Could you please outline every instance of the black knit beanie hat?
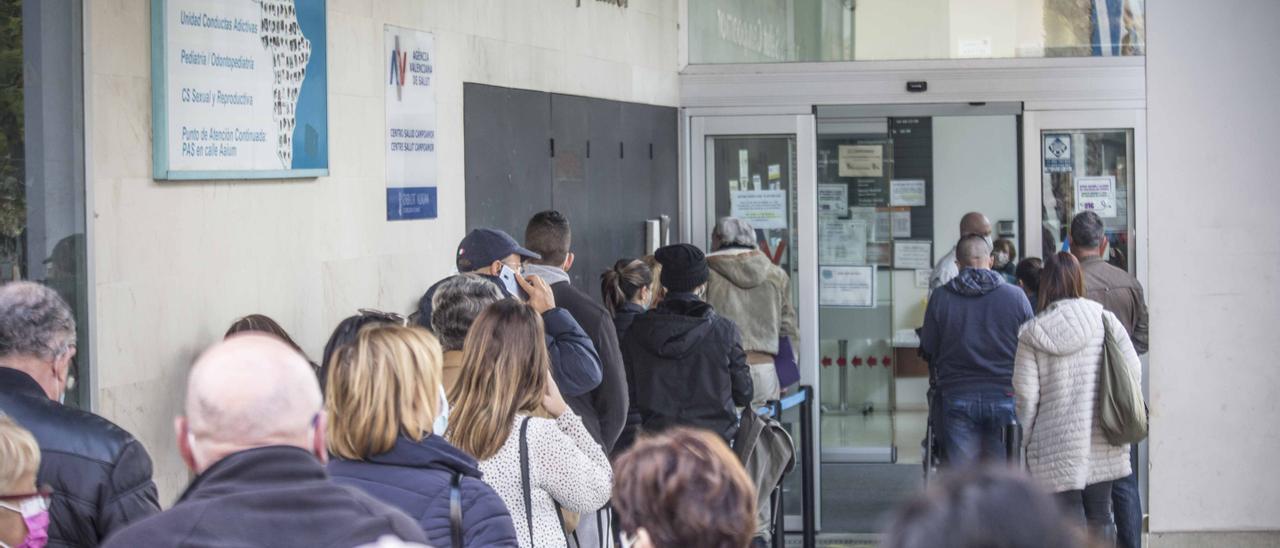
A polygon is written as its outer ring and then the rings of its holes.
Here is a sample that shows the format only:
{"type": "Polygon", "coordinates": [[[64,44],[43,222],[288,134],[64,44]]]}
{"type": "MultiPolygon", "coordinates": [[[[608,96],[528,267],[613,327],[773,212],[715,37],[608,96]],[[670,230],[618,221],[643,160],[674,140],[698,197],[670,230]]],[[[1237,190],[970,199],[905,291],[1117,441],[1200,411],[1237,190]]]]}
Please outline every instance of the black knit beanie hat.
{"type": "Polygon", "coordinates": [[[660,278],[661,284],[670,291],[677,292],[690,292],[707,282],[709,274],[708,266],[703,252],[695,246],[682,243],[665,246],[655,252],[655,258],[662,266],[660,278]]]}

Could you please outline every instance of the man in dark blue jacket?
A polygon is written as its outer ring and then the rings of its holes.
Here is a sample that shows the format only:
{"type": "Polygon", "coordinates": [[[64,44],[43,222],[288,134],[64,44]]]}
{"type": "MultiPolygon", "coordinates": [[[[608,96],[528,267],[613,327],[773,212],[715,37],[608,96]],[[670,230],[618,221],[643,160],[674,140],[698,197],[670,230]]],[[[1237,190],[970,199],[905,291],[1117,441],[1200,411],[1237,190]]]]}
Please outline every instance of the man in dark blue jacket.
{"type": "Polygon", "coordinates": [[[934,400],[941,408],[930,412],[938,419],[939,441],[950,465],[963,465],[982,458],[1000,458],[1004,455],[1003,432],[1005,426],[1016,421],[1012,379],[1019,327],[1034,315],[1024,292],[1004,282],[1002,275],[991,270],[992,248],[982,236],[970,235],[961,239],[956,248],[956,263],[960,270],[959,275],[933,293],[929,300],[920,337],[922,350],[929,362],[937,396],[934,400]]]}
{"type": "MultiPolygon", "coordinates": [[[[528,259],[541,259],[540,255],[521,246],[505,232],[496,229],[480,228],[471,231],[459,245],[455,263],[459,272],[478,274],[498,285],[506,295],[518,298],[522,294],[526,301],[542,316],[553,376],[562,395],[571,398],[592,392],[600,385],[603,375],[600,358],[590,338],[567,310],[557,307],[553,291],[545,281],[536,276],[525,276],[524,261],[528,259]]],[[[430,331],[432,318],[432,303],[436,290],[445,280],[435,283],[421,298],[414,319],[416,324],[430,331]]]]}

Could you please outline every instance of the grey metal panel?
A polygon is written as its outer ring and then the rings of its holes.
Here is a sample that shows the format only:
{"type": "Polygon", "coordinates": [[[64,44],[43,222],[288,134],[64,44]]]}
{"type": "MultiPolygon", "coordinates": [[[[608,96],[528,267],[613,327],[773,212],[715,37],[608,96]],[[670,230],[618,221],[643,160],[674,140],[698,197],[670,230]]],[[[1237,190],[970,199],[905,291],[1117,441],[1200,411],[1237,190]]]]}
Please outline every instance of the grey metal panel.
{"type": "Polygon", "coordinates": [[[468,230],[478,227],[492,227],[505,230],[518,240],[522,240],[526,221],[533,213],[551,207],[550,102],[547,93],[468,83],[464,85],[464,131],[466,178],[466,223],[468,230]]]}
{"type": "Polygon", "coordinates": [[[672,232],[678,234],[677,113],[669,108],[466,83],[464,100],[468,229],[483,226],[501,228],[522,242],[527,220],[538,211],[555,208],[568,217],[573,227],[575,262],[570,271],[573,284],[594,297],[599,298],[599,275],[621,257],[638,257],[643,253],[644,221],[665,213],[673,218],[672,232]]]}

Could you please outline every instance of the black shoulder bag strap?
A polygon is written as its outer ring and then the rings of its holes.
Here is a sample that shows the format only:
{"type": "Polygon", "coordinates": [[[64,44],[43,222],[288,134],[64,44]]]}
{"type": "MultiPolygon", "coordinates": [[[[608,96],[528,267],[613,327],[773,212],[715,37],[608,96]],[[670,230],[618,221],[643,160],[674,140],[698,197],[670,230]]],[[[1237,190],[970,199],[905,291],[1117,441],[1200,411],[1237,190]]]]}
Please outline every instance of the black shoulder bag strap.
{"type": "Polygon", "coordinates": [[[529,449],[528,445],[527,432],[529,417],[526,416],[521,423],[519,443],[519,454],[521,470],[521,477],[526,520],[528,529],[529,541],[530,548],[534,546],[534,532],[533,523],[531,482],[529,464],[529,449]]]}
{"type": "Polygon", "coordinates": [[[459,472],[454,472],[451,480],[450,493],[450,511],[449,515],[452,544],[453,548],[463,548],[463,531],[462,514],[461,491],[461,484],[462,474],[459,472]]]}

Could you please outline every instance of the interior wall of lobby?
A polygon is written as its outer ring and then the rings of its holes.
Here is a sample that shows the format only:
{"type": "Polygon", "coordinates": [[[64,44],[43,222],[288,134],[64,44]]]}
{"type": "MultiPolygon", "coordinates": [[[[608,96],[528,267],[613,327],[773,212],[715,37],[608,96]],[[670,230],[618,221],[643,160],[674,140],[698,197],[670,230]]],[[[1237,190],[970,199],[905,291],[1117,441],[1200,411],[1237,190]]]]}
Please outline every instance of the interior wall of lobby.
{"type": "MultiPolygon", "coordinates": [[[[315,180],[162,182],[152,180],[150,0],[84,1],[85,117],[90,324],[95,410],[134,433],[151,452],[163,504],[170,505],[190,478],[177,453],[172,430],[189,362],[241,315],[258,311],[278,319],[314,358],[335,323],[364,306],[406,313],[428,285],[452,271],[455,247],[465,231],[463,84],[475,83],[665,106],[681,106],[679,73],[690,60],[681,26],[705,0],[631,0],[625,9],[593,0],[468,1],[422,0],[332,0],[328,1],[330,175],[315,180]],[[429,221],[386,223],[384,187],[382,30],[385,23],[433,32],[437,54],[439,218],[429,221]]],[[[1273,545],[1280,539],[1280,485],[1273,470],[1280,443],[1272,425],[1280,415],[1280,370],[1271,363],[1280,350],[1273,326],[1280,324],[1280,220],[1275,213],[1275,150],[1280,149],[1280,106],[1273,100],[1280,83],[1279,1],[1233,0],[1210,4],[1188,0],[1155,0],[1147,4],[1147,106],[1149,183],[1147,236],[1151,317],[1150,528],[1156,546],[1273,545]]],[[[877,59],[956,57],[954,37],[990,27],[992,51],[1018,56],[1023,28],[1041,23],[1045,15],[1026,12],[1034,2],[984,0],[980,2],[864,0],[858,9],[884,14],[851,29],[857,51],[877,59]]],[[[814,43],[810,49],[819,59],[840,60],[846,52],[814,43]]]]}

